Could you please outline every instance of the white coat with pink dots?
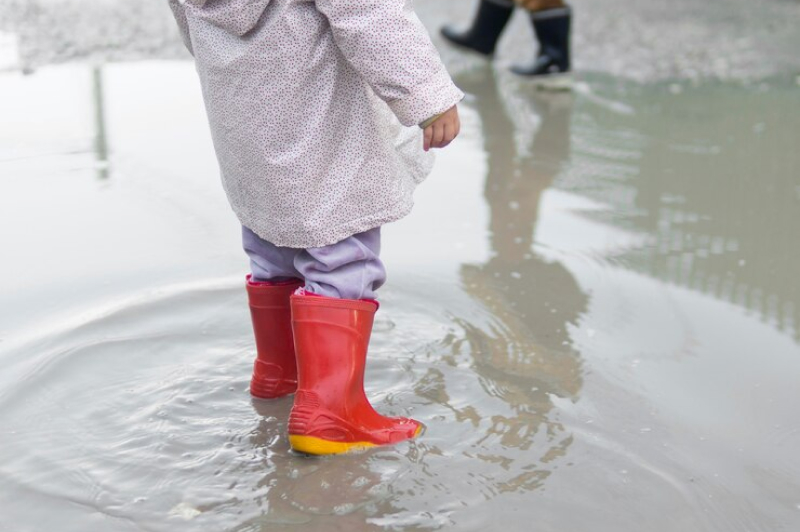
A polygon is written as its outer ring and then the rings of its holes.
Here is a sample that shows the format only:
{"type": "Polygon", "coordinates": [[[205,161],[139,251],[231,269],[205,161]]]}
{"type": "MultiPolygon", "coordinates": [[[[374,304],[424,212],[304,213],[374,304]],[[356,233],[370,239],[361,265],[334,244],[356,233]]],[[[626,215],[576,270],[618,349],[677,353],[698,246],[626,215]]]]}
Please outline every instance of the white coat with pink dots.
{"type": "Polygon", "coordinates": [[[429,174],[432,154],[423,152],[420,123],[450,108],[464,97],[453,83],[427,33],[407,0],[169,0],[187,46],[195,58],[223,184],[231,205],[242,224],[262,238],[278,246],[304,248],[324,246],[403,217],[412,209],[414,188],[429,174]]]}

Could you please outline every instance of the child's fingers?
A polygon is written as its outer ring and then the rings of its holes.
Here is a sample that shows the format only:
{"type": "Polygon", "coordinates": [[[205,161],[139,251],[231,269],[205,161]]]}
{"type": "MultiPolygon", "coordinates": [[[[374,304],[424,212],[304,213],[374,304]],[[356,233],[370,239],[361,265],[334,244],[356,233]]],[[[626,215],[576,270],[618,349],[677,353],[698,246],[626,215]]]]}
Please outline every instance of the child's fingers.
{"type": "Polygon", "coordinates": [[[443,114],[436,120],[424,129],[423,142],[423,147],[426,152],[431,148],[443,148],[450,144],[460,132],[460,119],[456,107],[454,106],[443,114]]]}
{"type": "Polygon", "coordinates": [[[460,131],[460,122],[458,117],[456,116],[450,123],[448,126],[448,131],[451,136],[450,141],[454,140],[458,135],[460,131]]]}
{"type": "Polygon", "coordinates": [[[442,141],[439,147],[443,148],[450,144],[454,137],[452,134],[453,128],[452,124],[447,123],[443,123],[443,136],[442,141]]]}
{"type": "Polygon", "coordinates": [[[433,132],[431,140],[431,147],[441,147],[443,139],[444,133],[444,124],[438,121],[433,123],[433,132]]]}

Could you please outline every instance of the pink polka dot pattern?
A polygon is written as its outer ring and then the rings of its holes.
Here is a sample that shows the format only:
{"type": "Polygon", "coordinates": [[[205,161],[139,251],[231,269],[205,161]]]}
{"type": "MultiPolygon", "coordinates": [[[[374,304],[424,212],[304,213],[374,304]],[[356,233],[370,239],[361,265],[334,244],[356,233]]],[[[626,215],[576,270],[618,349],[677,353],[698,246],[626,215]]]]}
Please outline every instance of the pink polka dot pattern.
{"type": "Polygon", "coordinates": [[[464,94],[454,86],[425,30],[407,0],[169,0],[180,29],[196,61],[223,184],[232,207],[243,225],[274,245],[301,248],[320,247],[401,218],[411,211],[413,190],[430,172],[433,156],[423,152],[419,123],[459,102],[464,94]]]}

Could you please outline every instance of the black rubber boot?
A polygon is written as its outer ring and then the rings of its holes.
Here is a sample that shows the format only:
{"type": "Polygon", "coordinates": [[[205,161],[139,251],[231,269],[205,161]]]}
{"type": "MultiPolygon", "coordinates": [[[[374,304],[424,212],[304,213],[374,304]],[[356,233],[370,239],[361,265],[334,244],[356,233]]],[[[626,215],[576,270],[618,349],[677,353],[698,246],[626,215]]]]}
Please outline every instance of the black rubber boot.
{"type": "Polygon", "coordinates": [[[539,43],[539,53],[533,64],[526,66],[513,66],[511,69],[514,73],[525,76],[558,77],[570,71],[570,34],[572,13],[570,6],[530,13],[533,28],[539,43]]]}
{"type": "Polygon", "coordinates": [[[509,0],[481,0],[477,13],[470,29],[460,33],[449,26],[442,27],[441,33],[447,40],[454,44],[474,51],[484,55],[492,55],[499,37],[509,20],[514,10],[514,3],[509,0]]]}

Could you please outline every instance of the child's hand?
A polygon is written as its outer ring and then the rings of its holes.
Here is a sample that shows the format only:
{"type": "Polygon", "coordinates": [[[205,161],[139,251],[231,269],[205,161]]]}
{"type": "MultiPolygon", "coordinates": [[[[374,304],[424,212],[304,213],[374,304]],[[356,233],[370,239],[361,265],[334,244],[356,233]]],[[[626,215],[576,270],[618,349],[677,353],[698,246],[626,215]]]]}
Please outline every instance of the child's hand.
{"type": "Polygon", "coordinates": [[[433,122],[424,128],[424,151],[428,151],[431,148],[444,148],[459,134],[460,128],[460,122],[456,106],[454,105],[433,122]]]}

